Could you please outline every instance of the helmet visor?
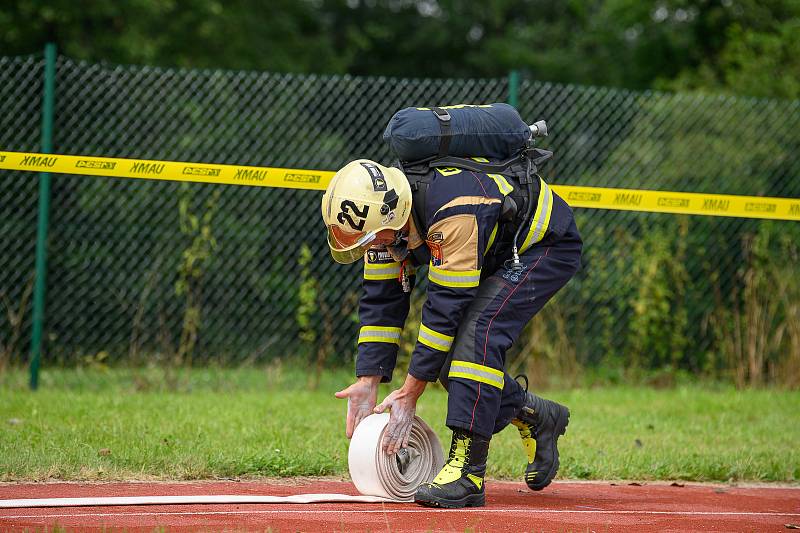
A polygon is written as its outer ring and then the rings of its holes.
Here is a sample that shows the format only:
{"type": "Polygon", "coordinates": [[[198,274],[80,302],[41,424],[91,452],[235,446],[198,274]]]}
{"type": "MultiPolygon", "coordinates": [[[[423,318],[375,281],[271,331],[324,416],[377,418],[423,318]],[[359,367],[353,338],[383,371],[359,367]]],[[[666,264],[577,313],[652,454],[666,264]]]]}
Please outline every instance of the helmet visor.
{"type": "Polygon", "coordinates": [[[346,232],[336,225],[330,225],[328,228],[328,234],[327,238],[332,257],[337,263],[344,264],[350,264],[362,258],[366,253],[377,236],[377,232],[346,232]]]}

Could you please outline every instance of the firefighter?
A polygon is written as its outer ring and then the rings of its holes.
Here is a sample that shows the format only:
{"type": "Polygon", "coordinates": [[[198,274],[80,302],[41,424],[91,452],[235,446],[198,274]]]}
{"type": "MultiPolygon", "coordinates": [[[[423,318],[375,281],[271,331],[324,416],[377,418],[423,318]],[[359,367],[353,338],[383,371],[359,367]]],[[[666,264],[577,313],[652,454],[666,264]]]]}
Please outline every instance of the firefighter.
{"type": "Polygon", "coordinates": [[[559,466],[557,440],[565,431],[570,417],[567,407],[534,395],[504,371],[506,353],[529,321],[579,269],[582,244],[570,207],[537,176],[530,220],[506,212],[507,198],[520,189],[513,176],[456,168],[422,169],[426,190],[424,200],[415,196],[412,206],[411,172],[363,159],[349,163],[335,174],[323,197],[321,206],[332,257],[341,264],[364,260],[363,291],[359,306],[360,327],[355,382],[334,396],[348,399],[346,434],[349,439],[358,423],[371,413],[391,412],[382,447],[389,455],[406,446],[418,399],[428,382],[440,381],[448,391],[447,425],[453,432],[448,462],[434,480],[419,487],[414,500],[421,505],[453,508],[484,505],[486,463],[491,436],[511,423],[518,428],[527,456],[525,481],[532,490],[541,490],[551,482],[559,466]],[[419,332],[404,385],[377,404],[378,384],[392,380],[401,334],[409,309],[409,293],[415,283],[419,268],[427,266],[428,285],[419,332]],[[519,263],[511,262],[512,237],[522,223],[519,263]]]}

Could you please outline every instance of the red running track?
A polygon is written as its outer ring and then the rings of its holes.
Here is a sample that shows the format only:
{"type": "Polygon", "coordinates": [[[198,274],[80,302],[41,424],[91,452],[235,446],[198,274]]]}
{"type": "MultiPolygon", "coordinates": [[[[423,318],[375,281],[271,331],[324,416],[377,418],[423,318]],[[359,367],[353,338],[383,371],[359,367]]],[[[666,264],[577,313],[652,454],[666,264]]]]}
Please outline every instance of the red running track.
{"type": "MultiPolygon", "coordinates": [[[[0,509],[0,531],[37,530],[58,526],[70,531],[122,529],[129,531],[151,531],[156,528],[172,531],[386,531],[625,531],[787,531],[787,525],[800,526],[800,487],[737,487],[691,484],[679,487],[666,484],[641,485],[574,482],[556,482],[540,493],[529,492],[521,482],[487,482],[487,507],[461,510],[434,510],[411,504],[292,504],[42,508],[26,509],[0,509]]],[[[271,484],[265,482],[129,483],[97,483],[0,484],[0,499],[67,497],[226,494],[288,495],[304,493],[357,493],[350,483],[338,481],[304,481],[293,484],[271,484]]]]}

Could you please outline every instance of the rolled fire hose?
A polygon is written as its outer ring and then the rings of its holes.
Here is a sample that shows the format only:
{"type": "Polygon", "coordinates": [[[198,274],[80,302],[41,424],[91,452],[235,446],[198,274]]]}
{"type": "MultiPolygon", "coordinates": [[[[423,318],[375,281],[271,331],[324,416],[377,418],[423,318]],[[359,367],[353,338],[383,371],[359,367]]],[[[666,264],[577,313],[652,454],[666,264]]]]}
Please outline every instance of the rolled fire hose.
{"type": "Polygon", "coordinates": [[[0,500],[0,508],[24,508],[47,507],[151,505],[193,504],[296,503],[306,504],[338,502],[355,503],[401,502],[412,501],[414,492],[421,483],[432,480],[444,463],[440,441],[431,428],[419,416],[414,419],[407,447],[392,456],[385,454],[380,446],[389,418],[389,413],[371,415],[362,420],[355,431],[349,447],[348,464],[351,478],[361,496],[338,494],[303,494],[288,496],[235,495],[157,496],[74,498],[17,499],[0,500]]]}
{"type": "Polygon", "coordinates": [[[442,449],[439,439],[430,427],[421,419],[415,416],[412,426],[407,447],[390,456],[384,453],[380,445],[389,419],[389,413],[367,416],[357,427],[350,444],[348,458],[349,472],[354,484],[361,494],[381,497],[396,501],[412,501],[414,493],[421,483],[432,480],[444,464],[442,449]]]}

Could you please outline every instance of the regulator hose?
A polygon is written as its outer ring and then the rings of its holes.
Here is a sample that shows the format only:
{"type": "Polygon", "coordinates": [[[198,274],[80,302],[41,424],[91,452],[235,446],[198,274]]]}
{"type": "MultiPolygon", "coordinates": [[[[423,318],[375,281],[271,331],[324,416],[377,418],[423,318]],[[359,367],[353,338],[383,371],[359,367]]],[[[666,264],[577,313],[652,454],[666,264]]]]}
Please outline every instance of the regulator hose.
{"type": "Polygon", "coordinates": [[[526,162],[526,173],[524,181],[527,193],[526,211],[523,220],[518,227],[514,235],[512,246],[512,259],[505,262],[505,267],[510,271],[519,273],[524,269],[524,265],[520,262],[518,244],[520,235],[523,229],[529,222],[532,223],[533,206],[534,192],[533,193],[532,163],[530,156],[526,154],[524,158],[526,162]]]}

